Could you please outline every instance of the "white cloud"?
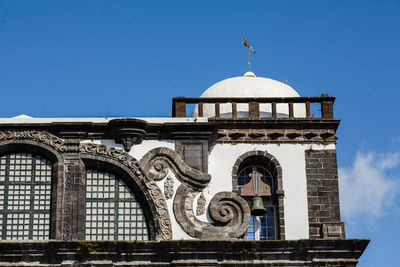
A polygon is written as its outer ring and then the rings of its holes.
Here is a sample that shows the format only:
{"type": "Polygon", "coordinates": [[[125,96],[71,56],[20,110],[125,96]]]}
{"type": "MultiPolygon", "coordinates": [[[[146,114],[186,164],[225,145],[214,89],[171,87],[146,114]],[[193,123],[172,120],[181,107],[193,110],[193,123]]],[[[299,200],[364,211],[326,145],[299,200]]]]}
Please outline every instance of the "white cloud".
{"type": "Polygon", "coordinates": [[[394,207],[394,199],[399,190],[399,181],[392,178],[390,174],[394,170],[400,165],[400,153],[395,153],[377,154],[372,152],[368,153],[364,153],[358,152],[355,160],[353,166],[339,169],[339,180],[341,208],[342,214],[346,220],[353,221],[362,219],[363,220],[367,219],[369,222],[373,222],[388,212],[388,209],[394,207]]]}

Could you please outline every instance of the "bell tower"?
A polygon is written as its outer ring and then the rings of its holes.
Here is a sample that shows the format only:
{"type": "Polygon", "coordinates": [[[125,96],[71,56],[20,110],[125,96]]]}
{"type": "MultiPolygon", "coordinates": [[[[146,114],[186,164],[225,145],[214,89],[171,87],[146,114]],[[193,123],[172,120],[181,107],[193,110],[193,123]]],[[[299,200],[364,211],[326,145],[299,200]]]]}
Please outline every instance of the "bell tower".
{"type": "Polygon", "coordinates": [[[186,105],[195,104],[191,117],[200,119],[207,118],[207,125],[215,125],[214,133],[200,151],[195,149],[197,140],[181,141],[186,152],[191,151],[190,156],[183,155],[184,159],[189,165],[199,168],[195,159],[207,156],[200,170],[208,169],[208,173],[223,183],[215,182],[214,186],[215,190],[230,190],[238,193],[248,202],[252,215],[249,230],[245,237],[251,240],[257,236],[261,240],[277,239],[284,240],[331,238],[345,238],[345,230],[340,218],[336,156],[336,139],[335,134],[341,120],[334,118],[333,105],[335,98],[326,94],[316,97],[302,97],[289,85],[268,78],[258,77],[253,72],[247,72],[242,76],[225,79],[211,86],[198,98],[177,97],[173,99],[173,117],[188,117],[186,105]]]}

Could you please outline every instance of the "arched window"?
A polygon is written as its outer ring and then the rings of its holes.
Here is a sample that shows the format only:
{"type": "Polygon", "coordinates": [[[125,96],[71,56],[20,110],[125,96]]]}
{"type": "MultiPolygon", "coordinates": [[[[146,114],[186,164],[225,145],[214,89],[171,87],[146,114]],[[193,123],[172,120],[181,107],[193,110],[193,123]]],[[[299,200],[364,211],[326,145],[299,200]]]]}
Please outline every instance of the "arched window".
{"type": "Polygon", "coordinates": [[[258,195],[262,197],[263,201],[263,205],[267,212],[262,216],[251,216],[250,226],[245,236],[245,240],[275,240],[276,238],[275,206],[273,205],[271,197],[275,194],[274,180],[273,177],[269,170],[260,165],[246,165],[242,168],[238,176],[238,187],[239,193],[249,202],[250,208],[252,204],[252,199],[255,195],[254,188],[255,183],[254,178],[258,173],[260,177],[259,184],[259,190],[258,195]]]}
{"type": "Polygon", "coordinates": [[[146,221],[141,206],[136,200],[133,194],[123,181],[119,179],[112,174],[98,170],[88,169],[86,173],[85,227],[85,238],[88,240],[148,240],[148,233],[146,221]]]}
{"type": "Polygon", "coordinates": [[[37,240],[44,239],[49,239],[50,225],[51,191],[52,165],[50,161],[40,156],[26,153],[17,153],[1,156],[0,159],[0,239],[10,239],[14,240],[29,239],[37,240]]]}
{"type": "Polygon", "coordinates": [[[247,240],[269,240],[284,239],[283,201],[283,192],[281,188],[281,182],[282,176],[280,167],[278,161],[271,155],[263,151],[252,151],[244,154],[239,157],[234,166],[232,172],[233,191],[238,193],[248,202],[250,209],[254,205],[253,200],[256,196],[262,198],[257,201],[255,206],[263,206],[267,212],[261,216],[256,216],[252,215],[248,230],[244,238],[247,240]]]}

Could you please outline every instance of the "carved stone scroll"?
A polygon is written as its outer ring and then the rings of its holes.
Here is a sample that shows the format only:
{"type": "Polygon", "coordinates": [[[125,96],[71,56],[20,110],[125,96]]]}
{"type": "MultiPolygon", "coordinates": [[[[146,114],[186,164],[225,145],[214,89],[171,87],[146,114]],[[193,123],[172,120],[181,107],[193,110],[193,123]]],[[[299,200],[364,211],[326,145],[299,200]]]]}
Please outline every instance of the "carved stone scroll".
{"type": "Polygon", "coordinates": [[[176,152],[168,148],[155,148],[147,153],[140,161],[139,164],[144,172],[145,176],[155,179],[163,179],[167,174],[169,169],[174,173],[178,180],[182,183],[178,188],[175,194],[173,206],[174,214],[177,221],[185,232],[189,235],[196,238],[203,239],[241,238],[246,232],[250,222],[250,209],[246,201],[236,193],[232,192],[221,192],[216,194],[211,200],[209,207],[209,214],[214,223],[204,222],[196,218],[193,209],[193,203],[195,198],[210,181],[211,176],[192,168],[185,163],[176,152]]]}
{"type": "Polygon", "coordinates": [[[165,147],[160,147],[151,150],[143,156],[139,163],[145,175],[155,180],[160,180],[165,178],[168,173],[169,168],[175,175],[177,179],[184,183],[196,188],[202,189],[208,184],[212,177],[209,174],[203,173],[187,165],[182,159],[175,151],[165,147]]]}
{"type": "Polygon", "coordinates": [[[132,157],[121,149],[108,146],[90,143],[81,143],[79,149],[81,153],[83,153],[97,155],[111,158],[120,162],[132,170],[133,170],[135,174],[139,169],[138,163],[136,159],[132,157]]]}
{"type": "Polygon", "coordinates": [[[210,217],[213,221],[213,223],[203,222],[196,218],[193,211],[193,201],[195,197],[199,192],[192,188],[182,183],[175,195],[173,208],[176,220],[186,232],[188,234],[193,237],[201,239],[215,239],[238,238],[242,237],[246,233],[250,220],[250,209],[246,201],[236,193],[232,192],[219,192],[212,198],[208,209],[210,217]]]}
{"type": "Polygon", "coordinates": [[[29,130],[8,130],[6,131],[0,131],[0,141],[5,140],[16,139],[20,139],[31,140],[43,143],[48,145],[57,150],[61,152],[65,152],[65,147],[64,140],[50,133],[45,131],[29,130]]]}

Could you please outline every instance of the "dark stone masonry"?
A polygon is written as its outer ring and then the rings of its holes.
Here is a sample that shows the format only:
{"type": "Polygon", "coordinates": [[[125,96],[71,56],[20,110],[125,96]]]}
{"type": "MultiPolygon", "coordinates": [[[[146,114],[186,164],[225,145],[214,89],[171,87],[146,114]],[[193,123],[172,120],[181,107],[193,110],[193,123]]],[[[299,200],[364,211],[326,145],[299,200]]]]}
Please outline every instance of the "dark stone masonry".
{"type": "Polygon", "coordinates": [[[148,241],[144,242],[132,241],[32,241],[28,242],[14,241],[0,241],[0,265],[19,266],[23,265],[38,266],[244,266],[291,266],[301,267],[305,266],[344,267],[352,267],[356,265],[357,259],[363,252],[369,241],[364,239],[349,239],[345,240],[309,240],[287,241],[257,241],[221,240],[217,241],[203,240],[148,241]]]}
{"type": "Polygon", "coordinates": [[[340,220],[340,212],[338,186],[338,178],[337,167],[336,150],[307,150],[305,154],[306,162],[307,191],[308,199],[309,227],[310,238],[345,238],[344,224],[340,220]]]}

